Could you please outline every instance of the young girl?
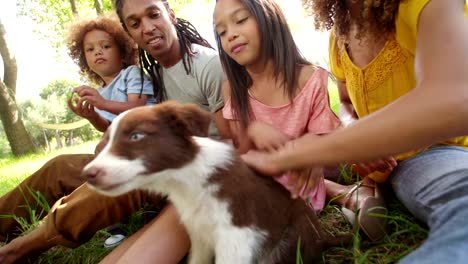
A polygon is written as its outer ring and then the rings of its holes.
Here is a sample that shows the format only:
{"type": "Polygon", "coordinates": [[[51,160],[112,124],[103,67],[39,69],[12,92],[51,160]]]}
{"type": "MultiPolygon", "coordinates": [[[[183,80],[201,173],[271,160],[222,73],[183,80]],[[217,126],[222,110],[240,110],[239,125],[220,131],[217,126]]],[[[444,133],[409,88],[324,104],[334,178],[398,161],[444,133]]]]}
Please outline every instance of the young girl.
{"type": "Polygon", "coordinates": [[[155,103],[152,84],[148,77],[135,65],[137,61],[137,51],[133,40],[124,30],[118,20],[102,16],[91,20],[82,20],[72,25],[70,29],[67,43],[70,56],[80,68],[80,73],[92,83],[101,84],[101,88],[95,89],[84,85],[73,89],[72,93],[78,95],[70,97],[68,104],[72,111],[78,115],[89,120],[97,130],[104,132],[115,117],[119,114],[133,107],[155,103]]]}
{"type": "MultiPolygon", "coordinates": [[[[307,133],[318,135],[325,134],[339,127],[340,122],[330,108],[327,88],[328,72],[312,65],[301,56],[294,42],[285,18],[279,6],[272,0],[218,0],[214,11],[214,23],[221,60],[228,79],[224,86],[225,106],[223,110],[224,117],[229,120],[234,142],[242,154],[254,148],[268,151],[272,151],[285,144],[293,144],[295,139],[307,133]]],[[[325,193],[322,168],[297,172],[289,172],[275,179],[291,191],[294,197],[298,195],[309,200],[315,210],[320,210],[324,207],[325,193]],[[308,183],[302,189],[303,184],[295,182],[299,173],[308,173],[308,183]]]]}

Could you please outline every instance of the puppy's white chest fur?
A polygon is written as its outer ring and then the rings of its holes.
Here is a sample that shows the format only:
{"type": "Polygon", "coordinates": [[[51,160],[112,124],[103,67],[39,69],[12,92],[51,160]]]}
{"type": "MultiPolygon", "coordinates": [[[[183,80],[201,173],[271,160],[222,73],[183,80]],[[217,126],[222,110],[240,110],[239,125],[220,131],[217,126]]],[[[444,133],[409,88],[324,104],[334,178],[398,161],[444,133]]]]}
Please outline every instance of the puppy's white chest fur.
{"type": "Polygon", "coordinates": [[[144,188],[166,194],[173,203],[179,214],[182,222],[185,226],[190,236],[192,245],[190,259],[190,263],[212,263],[216,251],[216,263],[251,263],[254,253],[266,237],[266,232],[250,227],[239,227],[232,224],[232,214],[229,210],[228,202],[220,199],[216,194],[219,189],[218,185],[209,181],[210,177],[217,172],[217,168],[222,168],[230,165],[233,149],[228,145],[205,138],[194,138],[201,149],[192,162],[179,169],[166,171],[161,173],[168,173],[167,177],[157,177],[166,181],[157,181],[144,188]]]}

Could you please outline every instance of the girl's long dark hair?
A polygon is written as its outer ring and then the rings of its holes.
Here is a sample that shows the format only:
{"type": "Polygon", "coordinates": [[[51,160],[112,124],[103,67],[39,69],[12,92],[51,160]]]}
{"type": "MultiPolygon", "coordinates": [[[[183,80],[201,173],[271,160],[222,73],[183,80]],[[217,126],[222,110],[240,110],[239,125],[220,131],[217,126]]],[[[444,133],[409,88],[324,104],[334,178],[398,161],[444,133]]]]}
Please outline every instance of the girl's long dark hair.
{"type": "MultiPolygon", "coordinates": [[[[177,34],[184,67],[186,71],[187,75],[191,74],[192,61],[192,57],[196,52],[192,48],[192,44],[196,44],[207,47],[212,48],[206,39],[203,38],[192,24],[186,20],[177,17],[176,28],[177,34]],[[188,54],[188,56],[184,55],[188,54]]],[[[161,102],[167,99],[165,89],[162,72],[162,66],[145,50],[139,47],[139,61],[141,70],[141,74],[143,77],[143,71],[150,75],[153,85],[154,93],[157,101],[161,102]]],[[[114,7],[121,22],[125,29],[126,29],[123,19],[122,9],[125,0],[114,0],[114,7]]],[[[167,10],[170,10],[167,0],[161,0],[165,5],[167,10]]]]}
{"type": "MultiPolygon", "coordinates": [[[[286,20],[281,9],[274,0],[240,0],[245,7],[249,10],[258,23],[261,41],[262,59],[272,59],[274,64],[274,73],[277,78],[283,82],[284,88],[284,93],[292,100],[297,88],[299,74],[298,65],[303,64],[309,65],[310,64],[302,55],[299,51],[294,41],[286,20]]],[[[219,35],[215,31],[215,36],[222,65],[230,85],[231,101],[233,116],[240,121],[242,127],[246,128],[253,118],[251,108],[248,99],[248,90],[252,84],[252,80],[245,68],[229,57],[223,49],[219,35]]]]}

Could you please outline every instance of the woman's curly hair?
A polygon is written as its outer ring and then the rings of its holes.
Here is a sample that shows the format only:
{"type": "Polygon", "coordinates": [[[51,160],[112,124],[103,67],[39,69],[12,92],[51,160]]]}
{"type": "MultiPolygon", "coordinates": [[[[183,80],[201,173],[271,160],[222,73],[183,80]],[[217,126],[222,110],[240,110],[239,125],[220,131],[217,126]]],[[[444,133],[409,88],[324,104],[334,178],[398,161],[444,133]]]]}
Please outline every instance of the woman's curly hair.
{"type": "Polygon", "coordinates": [[[80,18],[69,27],[66,43],[68,48],[68,53],[75,63],[80,67],[80,75],[94,83],[99,84],[104,82],[101,77],[90,69],[86,61],[83,43],[84,38],[87,33],[93,30],[101,30],[106,32],[112,36],[117,44],[124,63],[124,68],[128,67],[128,66],[137,64],[138,60],[138,53],[135,42],[133,40],[123,28],[115,15],[102,15],[96,18],[80,18]]]}
{"type": "MultiPolygon", "coordinates": [[[[313,15],[316,29],[323,30],[329,30],[334,26],[335,33],[337,37],[344,38],[348,37],[351,23],[348,6],[346,0],[302,0],[303,5],[308,12],[313,15]]],[[[361,11],[361,15],[356,22],[358,29],[356,33],[356,38],[360,39],[363,34],[376,32],[371,31],[377,29],[379,33],[390,33],[395,31],[395,19],[399,6],[400,0],[352,0],[355,1],[362,1],[361,11]]]]}

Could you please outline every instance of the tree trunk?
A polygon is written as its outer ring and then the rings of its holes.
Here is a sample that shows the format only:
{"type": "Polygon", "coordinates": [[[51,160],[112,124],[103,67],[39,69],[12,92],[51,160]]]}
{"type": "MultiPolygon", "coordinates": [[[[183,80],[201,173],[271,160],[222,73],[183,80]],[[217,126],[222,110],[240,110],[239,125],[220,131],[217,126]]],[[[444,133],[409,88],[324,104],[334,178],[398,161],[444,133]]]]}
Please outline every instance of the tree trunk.
{"type": "MultiPolygon", "coordinates": [[[[56,129],[55,131],[56,143],[56,149],[60,149],[63,148],[62,141],[61,142],[62,138],[61,140],[60,130],[56,129]]],[[[55,116],[55,123],[57,124],[59,123],[58,118],[59,117],[55,116]]]]}
{"type": "Polygon", "coordinates": [[[66,145],[68,146],[72,146],[74,145],[73,134],[73,129],[68,131],[68,135],[66,145]]]}
{"type": "Polygon", "coordinates": [[[20,112],[14,99],[9,94],[8,88],[0,80],[0,116],[12,153],[16,156],[20,156],[29,153],[35,152],[35,148],[33,143],[23,123],[20,112]]]}
{"type": "Polygon", "coordinates": [[[15,99],[16,91],[17,71],[17,67],[16,60],[14,56],[10,51],[6,37],[6,31],[2,22],[0,18],[0,53],[3,60],[4,66],[4,85],[10,89],[13,100],[15,99]]]}
{"type": "Polygon", "coordinates": [[[78,13],[75,0],[70,0],[70,3],[73,15],[78,16],[78,13]]]}
{"type": "Polygon", "coordinates": [[[0,79],[0,117],[13,155],[18,156],[26,154],[26,153],[35,152],[35,148],[31,139],[23,123],[22,118],[15,99],[16,93],[17,67],[16,61],[7,44],[6,32],[4,27],[0,19],[0,53],[5,67],[4,74],[4,81],[0,79]]]}
{"type": "Polygon", "coordinates": [[[63,146],[61,139],[62,140],[60,135],[60,131],[59,130],[55,130],[56,144],[56,149],[60,149],[64,147],[63,146]]]}
{"type": "Polygon", "coordinates": [[[103,13],[102,6],[99,0],[94,0],[94,6],[98,15],[101,15],[103,13]]]}
{"type": "Polygon", "coordinates": [[[44,129],[42,129],[43,134],[44,138],[47,148],[47,150],[50,152],[51,151],[51,147],[47,137],[46,130],[44,129]]]}

